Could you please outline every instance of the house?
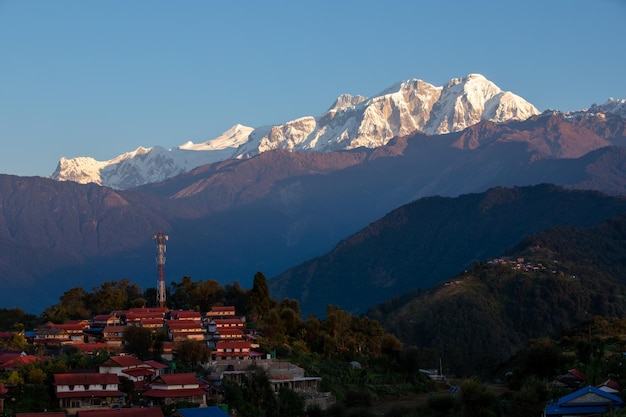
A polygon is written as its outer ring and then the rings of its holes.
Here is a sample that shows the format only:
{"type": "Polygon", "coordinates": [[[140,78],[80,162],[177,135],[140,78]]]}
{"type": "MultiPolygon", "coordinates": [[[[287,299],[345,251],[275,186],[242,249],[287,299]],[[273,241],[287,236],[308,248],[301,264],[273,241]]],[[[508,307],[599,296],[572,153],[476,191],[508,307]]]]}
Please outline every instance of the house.
{"type": "Polygon", "coordinates": [[[58,407],[68,409],[68,413],[74,414],[78,409],[108,407],[113,404],[118,404],[123,403],[123,394],[119,389],[119,378],[114,374],[86,373],[54,374],[54,383],[55,395],[58,400],[58,407]]]}
{"type": "Polygon", "coordinates": [[[230,318],[216,318],[211,320],[215,323],[216,328],[220,331],[227,328],[241,329],[243,330],[245,326],[243,320],[237,317],[230,318]]]}
{"type": "Polygon", "coordinates": [[[47,357],[31,355],[20,355],[20,356],[0,364],[0,370],[5,371],[11,371],[23,366],[33,363],[39,362],[43,362],[51,358],[47,357]]]}
{"type": "Polygon", "coordinates": [[[24,413],[15,413],[15,417],[67,417],[67,415],[63,412],[28,412],[24,413]]]}
{"type": "Polygon", "coordinates": [[[226,328],[222,329],[216,331],[213,335],[216,339],[223,340],[244,340],[244,332],[242,329],[232,328],[226,328]]]}
{"type": "Polygon", "coordinates": [[[99,373],[104,374],[114,374],[120,377],[124,377],[134,382],[136,389],[143,389],[147,388],[149,382],[156,376],[157,372],[153,367],[133,356],[129,355],[125,355],[123,356],[113,356],[106,361],[99,365],[99,373]]]}
{"type": "Polygon", "coordinates": [[[620,384],[613,380],[609,379],[596,386],[599,389],[606,392],[613,394],[617,394],[623,390],[623,388],[620,384]]]}
{"type": "Polygon", "coordinates": [[[183,320],[194,321],[200,323],[202,320],[202,316],[199,312],[190,310],[175,310],[171,311],[169,315],[171,320],[183,320]]]}
{"type": "Polygon", "coordinates": [[[123,325],[114,325],[110,326],[106,326],[102,331],[102,336],[103,340],[107,345],[115,347],[120,347],[122,344],[124,330],[128,327],[123,325]]]}
{"type": "Polygon", "coordinates": [[[228,317],[235,317],[235,306],[213,306],[210,311],[206,313],[207,318],[212,319],[228,317]]]}
{"type": "Polygon", "coordinates": [[[566,387],[575,389],[580,387],[586,384],[587,378],[585,374],[580,371],[576,369],[570,369],[567,373],[559,376],[557,376],[555,380],[551,382],[551,387],[566,387]]]}
{"type": "Polygon", "coordinates": [[[129,325],[138,325],[143,327],[158,328],[162,328],[165,314],[167,310],[164,308],[134,308],[124,312],[119,312],[125,323],[129,325]]]}
{"type": "Polygon", "coordinates": [[[1,366],[9,362],[14,360],[19,357],[28,355],[23,351],[15,350],[0,350],[0,366],[1,366]]]}
{"type": "Polygon", "coordinates": [[[587,415],[599,415],[607,412],[611,410],[619,410],[623,405],[623,400],[619,397],[589,385],[560,398],[556,401],[551,402],[547,404],[544,413],[544,417],[586,416],[587,415]]]}
{"type": "Polygon", "coordinates": [[[239,340],[217,340],[215,350],[212,355],[212,360],[245,360],[249,359],[251,345],[249,341],[239,340]]]}
{"type": "Polygon", "coordinates": [[[190,320],[165,320],[165,325],[164,327],[168,334],[169,339],[174,343],[189,340],[204,341],[206,336],[206,329],[198,322],[190,320]]]}
{"type": "Polygon", "coordinates": [[[199,404],[202,407],[206,406],[206,394],[205,387],[196,376],[190,373],[182,373],[178,374],[162,375],[156,378],[150,385],[150,389],[143,393],[143,397],[150,400],[159,405],[175,403],[181,401],[186,401],[199,404]]]}
{"type": "Polygon", "coordinates": [[[104,314],[102,315],[97,315],[93,317],[91,324],[91,328],[104,328],[110,326],[121,325],[121,318],[114,314],[104,314]]]}
{"type": "Polygon", "coordinates": [[[145,364],[154,370],[155,374],[155,376],[159,376],[166,372],[164,371],[169,368],[167,365],[158,362],[153,360],[149,360],[144,362],[145,364]]]}
{"type": "Polygon", "coordinates": [[[35,335],[34,344],[46,346],[60,346],[66,344],[83,342],[85,338],[84,330],[90,326],[86,320],[73,320],[62,324],[56,324],[52,322],[48,322],[37,329],[35,335]]]}

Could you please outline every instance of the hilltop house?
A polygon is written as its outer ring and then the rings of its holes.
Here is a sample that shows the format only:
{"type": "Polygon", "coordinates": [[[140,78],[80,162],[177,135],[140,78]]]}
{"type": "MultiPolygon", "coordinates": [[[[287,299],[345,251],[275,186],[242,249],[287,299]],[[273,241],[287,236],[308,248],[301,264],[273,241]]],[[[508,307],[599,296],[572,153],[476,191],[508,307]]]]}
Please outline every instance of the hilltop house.
{"type": "Polygon", "coordinates": [[[114,374],[86,373],[68,373],[66,374],[54,374],[54,382],[55,394],[58,401],[59,408],[66,408],[71,415],[79,409],[86,408],[92,408],[107,407],[112,404],[118,404],[123,403],[123,394],[119,389],[119,378],[114,374]]]}
{"type": "Polygon", "coordinates": [[[179,374],[162,375],[158,377],[150,384],[150,388],[143,393],[143,397],[151,400],[158,405],[169,404],[181,401],[186,401],[199,404],[202,407],[206,406],[206,386],[194,375],[190,373],[183,373],[179,374]]]}

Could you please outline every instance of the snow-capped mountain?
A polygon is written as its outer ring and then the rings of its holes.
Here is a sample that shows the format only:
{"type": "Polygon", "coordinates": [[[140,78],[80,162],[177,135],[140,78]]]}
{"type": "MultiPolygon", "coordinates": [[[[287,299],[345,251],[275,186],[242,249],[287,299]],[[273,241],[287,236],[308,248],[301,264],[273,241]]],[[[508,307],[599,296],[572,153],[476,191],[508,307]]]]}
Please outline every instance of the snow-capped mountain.
{"type": "Polygon", "coordinates": [[[254,128],[237,125],[216,138],[200,144],[186,143],[170,150],[160,147],[142,148],[126,153],[108,161],[98,161],[88,157],[68,159],[62,158],[51,178],[86,183],[92,182],[117,189],[123,189],[160,181],[205,164],[232,158],[247,158],[272,149],[325,152],[362,147],[374,148],[384,145],[393,137],[406,135],[418,131],[434,135],[460,131],[483,120],[502,122],[513,120],[523,120],[540,113],[534,106],[515,94],[503,90],[480,74],[470,74],[465,77],[452,79],[447,85],[437,87],[418,79],[397,83],[371,98],[345,94],[339,97],[329,109],[319,117],[307,116],[279,125],[254,128]]]}
{"type": "Polygon", "coordinates": [[[236,125],[218,137],[200,144],[189,142],[170,150],[157,146],[149,148],[138,147],[135,151],[125,153],[107,161],[98,161],[89,157],[81,157],[69,159],[61,158],[57,168],[50,178],[63,181],[67,180],[82,183],[94,183],[117,189],[125,189],[144,184],[158,182],[185,172],[202,165],[223,160],[230,158],[239,146],[247,141],[249,134],[255,129],[240,125],[236,125]]]}

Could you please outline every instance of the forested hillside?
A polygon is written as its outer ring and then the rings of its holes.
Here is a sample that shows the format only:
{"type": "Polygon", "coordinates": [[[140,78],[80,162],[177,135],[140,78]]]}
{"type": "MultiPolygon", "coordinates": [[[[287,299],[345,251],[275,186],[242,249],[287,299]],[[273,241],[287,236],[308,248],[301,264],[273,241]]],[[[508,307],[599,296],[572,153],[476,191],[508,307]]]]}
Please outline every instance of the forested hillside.
{"type": "Polygon", "coordinates": [[[285,297],[298,299],[303,312],[321,315],[326,305],[333,304],[355,314],[364,313],[369,307],[417,288],[428,289],[471,267],[473,262],[500,256],[527,236],[558,225],[579,226],[593,226],[613,216],[626,211],[626,200],[591,191],[569,190],[552,185],[544,184],[530,187],[494,188],[482,193],[468,194],[455,198],[435,197],[423,198],[394,210],[379,220],[341,242],[329,254],[310,260],[268,281],[273,296],[279,299],[285,297]]]}
{"type": "Polygon", "coordinates": [[[367,315],[380,321],[386,329],[396,335],[406,344],[438,350],[450,370],[464,374],[487,373],[506,360],[532,338],[557,337],[563,330],[596,316],[625,318],[626,311],[626,213],[594,227],[590,228],[557,227],[529,237],[504,257],[486,262],[478,262],[471,268],[446,282],[426,291],[417,291],[385,302],[371,309],[367,315]]]}

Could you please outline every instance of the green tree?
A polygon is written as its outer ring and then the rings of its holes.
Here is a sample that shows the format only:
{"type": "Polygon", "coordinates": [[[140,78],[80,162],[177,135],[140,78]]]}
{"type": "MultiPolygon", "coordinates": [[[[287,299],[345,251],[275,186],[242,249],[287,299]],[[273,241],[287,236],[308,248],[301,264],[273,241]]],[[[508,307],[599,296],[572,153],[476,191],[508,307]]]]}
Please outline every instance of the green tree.
{"type": "Polygon", "coordinates": [[[254,277],[252,288],[249,295],[249,305],[254,321],[260,321],[269,312],[272,307],[273,301],[271,300],[266,278],[264,274],[260,272],[257,272],[254,277]]]}
{"type": "Polygon", "coordinates": [[[279,390],[276,403],[274,404],[275,408],[268,410],[267,417],[299,417],[304,415],[305,407],[305,403],[302,397],[292,390],[286,387],[281,387],[279,390]]]}
{"type": "Polygon", "coordinates": [[[200,370],[202,364],[206,363],[211,358],[211,352],[205,343],[191,340],[186,340],[179,343],[176,348],[177,354],[177,360],[187,369],[194,372],[200,370]]]}
{"type": "Polygon", "coordinates": [[[466,417],[492,417],[496,415],[495,408],[497,398],[496,394],[488,389],[486,385],[475,379],[472,378],[464,380],[461,384],[461,402],[464,410],[463,415],[466,417]]]}
{"type": "Polygon", "coordinates": [[[147,360],[151,358],[151,354],[150,352],[153,343],[152,332],[150,329],[138,326],[128,326],[124,329],[123,336],[124,349],[129,353],[134,354],[140,359],[147,360]]]}
{"type": "Polygon", "coordinates": [[[267,373],[262,369],[254,365],[247,369],[246,375],[243,380],[240,386],[236,384],[232,383],[225,384],[225,396],[230,406],[236,409],[238,416],[247,417],[255,417],[265,415],[275,415],[277,408],[276,399],[267,373]]]}

